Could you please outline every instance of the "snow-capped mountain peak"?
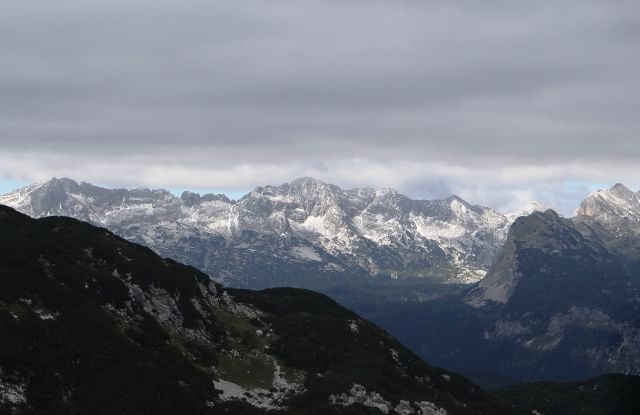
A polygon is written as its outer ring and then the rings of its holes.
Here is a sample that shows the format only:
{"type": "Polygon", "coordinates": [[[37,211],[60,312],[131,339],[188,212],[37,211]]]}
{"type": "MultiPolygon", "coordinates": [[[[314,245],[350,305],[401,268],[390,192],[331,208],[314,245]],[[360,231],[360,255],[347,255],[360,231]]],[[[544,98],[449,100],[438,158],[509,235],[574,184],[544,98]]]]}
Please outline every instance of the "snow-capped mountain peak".
{"type": "Polygon", "coordinates": [[[600,224],[606,228],[617,233],[635,232],[640,226],[640,194],[632,191],[622,184],[619,183],[608,189],[595,191],[591,194],[583,201],[575,212],[577,219],[594,221],[600,224]]]}
{"type": "Polygon", "coordinates": [[[632,191],[622,184],[618,183],[611,188],[604,190],[598,190],[589,195],[581,204],[576,211],[576,215],[585,216],[597,217],[601,215],[613,213],[621,215],[636,215],[640,214],[640,195],[632,191]]]}

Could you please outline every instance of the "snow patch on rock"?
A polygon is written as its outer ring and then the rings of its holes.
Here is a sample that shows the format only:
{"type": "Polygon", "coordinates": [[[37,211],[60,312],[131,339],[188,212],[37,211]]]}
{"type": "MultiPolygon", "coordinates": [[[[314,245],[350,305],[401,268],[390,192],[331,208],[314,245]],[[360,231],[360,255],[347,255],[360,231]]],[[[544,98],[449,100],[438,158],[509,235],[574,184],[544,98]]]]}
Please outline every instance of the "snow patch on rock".
{"type": "Polygon", "coordinates": [[[334,405],[343,406],[350,406],[357,403],[367,407],[378,409],[384,414],[388,414],[392,407],[391,402],[386,400],[378,393],[374,391],[368,392],[364,386],[354,383],[348,393],[344,393],[337,395],[330,395],[329,402],[334,405]]]}
{"type": "Polygon", "coordinates": [[[401,400],[398,404],[394,406],[391,401],[386,400],[378,393],[374,391],[369,391],[362,385],[354,383],[348,393],[344,393],[335,395],[330,395],[329,401],[332,405],[341,406],[349,406],[357,404],[376,409],[385,414],[393,413],[403,415],[417,414],[418,415],[447,415],[447,411],[428,401],[412,402],[405,400],[401,400]]]}
{"type": "Polygon", "coordinates": [[[255,388],[247,389],[235,383],[221,379],[213,381],[215,389],[221,392],[219,397],[222,401],[237,400],[245,401],[253,406],[264,409],[282,410],[287,408],[285,404],[286,400],[292,396],[301,393],[305,390],[301,383],[290,382],[286,380],[285,375],[278,362],[273,357],[274,371],[272,385],[273,389],[255,388]]]}
{"type": "Polygon", "coordinates": [[[249,319],[253,318],[257,318],[262,317],[263,313],[257,309],[249,306],[245,304],[234,301],[232,297],[231,297],[226,291],[222,293],[222,297],[224,304],[229,310],[235,314],[243,315],[249,319]]]}
{"type": "Polygon", "coordinates": [[[447,411],[428,401],[423,401],[419,402],[415,402],[415,404],[419,409],[418,415],[447,415],[447,411]]]}
{"type": "Polygon", "coordinates": [[[291,249],[292,254],[296,257],[302,260],[307,261],[311,261],[322,262],[322,259],[316,252],[312,247],[304,246],[296,246],[291,249]]]}
{"type": "Polygon", "coordinates": [[[17,405],[25,405],[26,403],[25,385],[13,383],[8,382],[0,378],[0,403],[6,404],[17,405]]]}

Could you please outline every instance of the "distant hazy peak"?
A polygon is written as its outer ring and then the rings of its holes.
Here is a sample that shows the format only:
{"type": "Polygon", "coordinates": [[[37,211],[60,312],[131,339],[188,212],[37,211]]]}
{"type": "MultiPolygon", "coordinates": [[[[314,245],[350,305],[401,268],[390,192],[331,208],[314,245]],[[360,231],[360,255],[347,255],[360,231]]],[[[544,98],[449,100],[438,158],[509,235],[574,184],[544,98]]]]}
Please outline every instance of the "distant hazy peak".
{"type": "Polygon", "coordinates": [[[610,191],[620,193],[634,193],[624,185],[620,183],[616,183],[616,184],[612,186],[609,190],[610,191]]]}
{"type": "Polygon", "coordinates": [[[43,184],[52,185],[73,185],[77,187],[78,183],[72,179],[64,177],[62,178],[58,178],[54,177],[49,180],[45,182],[43,182],[43,184]]]}
{"type": "Polygon", "coordinates": [[[445,199],[446,202],[449,203],[458,202],[466,205],[470,204],[456,194],[453,194],[445,199]]]}
{"type": "Polygon", "coordinates": [[[531,201],[519,209],[510,213],[506,214],[507,218],[512,222],[516,220],[517,218],[530,215],[535,212],[544,212],[547,210],[552,209],[551,206],[535,201],[531,201]]]}
{"type": "Polygon", "coordinates": [[[291,187],[316,187],[329,186],[329,184],[320,180],[310,177],[306,176],[295,179],[289,183],[291,187]]]}

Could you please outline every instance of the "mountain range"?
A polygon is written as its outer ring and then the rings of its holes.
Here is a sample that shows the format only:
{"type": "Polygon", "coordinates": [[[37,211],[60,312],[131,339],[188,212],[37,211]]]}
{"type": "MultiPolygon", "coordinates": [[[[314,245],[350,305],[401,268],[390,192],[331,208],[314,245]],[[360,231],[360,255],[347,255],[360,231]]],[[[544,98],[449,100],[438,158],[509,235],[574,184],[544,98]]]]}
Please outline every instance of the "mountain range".
{"type": "Polygon", "coordinates": [[[640,374],[640,195],[620,184],[592,193],[582,202],[571,219],[537,205],[522,214],[504,215],[489,208],[473,206],[455,196],[437,201],[414,201],[391,190],[343,189],[305,177],[284,185],[259,187],[236,202],[222,196],[185,193],[178,199],[165,190],[110,190],[61,178],[28,186],[0,197],[0,201],[34,217],[57,215],[70,216],[103,226],[127,239],[149,246],[154,251],[206,271],[213,279],[238,287],[262,288],[286,285],[318,289],[384,328],[427,361],[464,374],[486,386],[541,380],[571,381],[607,373],[640,374]]]}
{"type": "Polygon", "coordinates": [[[455,293],[439,297],[426,302],[399,306],[395,308],[378,307],[372,302],[351,306],[391,330],[403,342],[435,363],[464,373],[486,385],[538,380],[576,380],[607,373],[638,374],[640,370],[640,239],[638,219],[640,211],[637,194],[618,184],[609,189],[595,192],[583,201],[573,218],[563,218],[551,210],[518,218],[511,227],[505,242],[484,279],[455,293]]]}
{"type": "Polygon", "coordinates": [[[391,189],[344,189],[310,178],[302,178],[283,185],[259,187],[235,202],[222,195],[183,193],[179,198],[164,190],[136,189],[108,189],[67,179],[54,179],[22,188],[0,197],[0,202],[33,217],[69,216],[108,228],[124,238],[147,245],[160,254],[197,267],[218,281],[232,286],[258,288],[281,285],[317,288],[352,277],[373,276],[392,278],[418,277],[440,282],[467,283],[477,282],[483,277],[506,238],[509,226],[517,216],[544,208],[535,202],[519,214],[504,215],[490,208],[470,204],[455,195],[443,200],[413,200],[391,189]]]}

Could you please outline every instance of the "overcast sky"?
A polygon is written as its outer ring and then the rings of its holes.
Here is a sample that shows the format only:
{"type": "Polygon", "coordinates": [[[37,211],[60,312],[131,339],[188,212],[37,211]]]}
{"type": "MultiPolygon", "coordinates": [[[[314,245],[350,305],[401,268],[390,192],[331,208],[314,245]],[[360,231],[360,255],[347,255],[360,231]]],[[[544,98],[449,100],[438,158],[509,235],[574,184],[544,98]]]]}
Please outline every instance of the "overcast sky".
{"type": "Polygon", "coordinates": [[[343,186],[393,187],[413,197],[436,198],[456,193],[470,201],[508,210],[534,199],[549,203],[567,214],[592,189],[621,181],[634,190],[640,188],[640,1],[571,1],[249,0],[100,0],[40,2],[5,0],[0,5],[0,182],[5,186],[63,176],[110,186],[209,189],[241,192],[262,184],[277,184],[310,175],[343,186]]]}

